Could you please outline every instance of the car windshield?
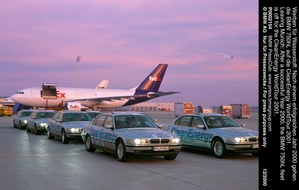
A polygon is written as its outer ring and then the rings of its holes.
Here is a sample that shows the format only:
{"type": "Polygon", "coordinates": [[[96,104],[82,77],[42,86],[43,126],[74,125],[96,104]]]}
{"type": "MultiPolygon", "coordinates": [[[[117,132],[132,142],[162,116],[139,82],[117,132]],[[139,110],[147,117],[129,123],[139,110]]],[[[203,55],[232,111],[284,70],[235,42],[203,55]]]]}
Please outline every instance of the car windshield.
{"type": "Polygon", "coordinates": [[[116,116],[115,119],[116,127],[117,129],[124,128],[157,128],[157,126],[150,118],[143,115],[124,115],[120,116],[116,116]]]}
{"type": "Polygon", "coordinates": [[[21,116],[23,117],[26,116],[30,116],[32,112],[30,111],[24,111],[26,112],[22,112],[21,116]]]}
{"type": "Polygon", "coordinates": [[[209,128],[217,128],[234,127],[241,127],[240,124],[239,124],[235,121],[229,117],[225,116],[205,116],[204,119],[206,123],[209,128]]]}
{"type": "Polygon", "coordinates": [[[50,118],[56,113],[52,112],[40,112],[36,114],[36,118],[50,118]]]}
{"type": "Polygon", "coordinates": [[[65,113],[63,116],[63,122],[79,121],[91,121],[91,118],[87,115],[89,114],[83,113],[65,113]]]}

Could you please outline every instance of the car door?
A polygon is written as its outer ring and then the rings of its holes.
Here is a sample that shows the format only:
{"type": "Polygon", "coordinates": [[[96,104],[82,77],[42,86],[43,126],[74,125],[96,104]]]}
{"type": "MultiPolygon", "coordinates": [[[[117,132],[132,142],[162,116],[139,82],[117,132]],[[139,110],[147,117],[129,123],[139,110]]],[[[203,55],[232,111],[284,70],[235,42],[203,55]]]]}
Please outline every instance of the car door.
{"type": "Polygon", "coordinates": [[[15,117],[14,118],[14,123],[17,127],[21,127],[21,122],[20,124],[21,120],[20,120],[22,113],[22,111],[18,111],[15,117]]]}
{"type": "Polygon", "coordinates": [[[197,116],[193,116],[191,123],[191,127],[193,128],[193,134],[192,136],[194,140],[193,141],[193,145],[197,147],[209,148],[210,146],[210,141],[213,136],[205,126],[204,122],[202,118],[197,116]]]}
{"type": "Polygon", "coordinates": [[[93,143],[100,147],[111,150],[114,150],[115,148],[115,144],[114,146],[115,140],[115,138],[114,129],[110,129],[113,127],[113,120],[112,116],[106,115],[101,115],[97,117],[97,118],[94,122],[91,131],[90,135],[93,143]]]}
{"type": "Polygon", "coordinates": [[[106,116],[107,115],[101,115],[94,119],[94,120],[90,128],[89,129],[89,133],[91,140],[92,144],[93,144],[97,146],[102,147],[104,146],[103,137],[102,138],[103,132],[103,124],[105,120],[106,116]]]}
{"type": "Polygon", "coordinates": [[[172,129],[171,128],[171,132],[175,132],[180,138],[183,145],[192,146],[193,142],[192,141],[194,140],[190,139],[190,134],[189,134],[193,129],[190,128],[191,123],[192,119],[192,116],[181,116],[176,120],[172,129]]]}
{"type": "Polygon", "coordinates": [[[176,128],[176,133],[181,139],[182,144],[187,146],[200,147],[208,147],[209,145],[209,141],[212,136],[204,127],[204,123],[201,117],[195,116],[182,116],[173,124],[176,128]],[[200,129],[199,125],[200,126],[202,127],[200,129]]]}
{"type": "Polygon", "coordinates": [[[57,135],[61,135],[61,128],[63,120],[62,121],[63,115],[62,113],[57,113],[53,118],[51,122],[51,127],[50,125],[51,133],[57,135]]]}
{"type": "Polygon", "coordinates": [[[110,150],[115,150],[115,131],[113,126],[113,120],[112,116],[106,116],[106,117],[103,124],[103,133],[104,133],[102,137],[104,142],[103,145],[106,148],[110,150]]]}
{"type": "Polygon", "coordinates": [[[33,129],[34,127],[36,115],[36,114],[35,110],[34,112],[32,112],[28,119],[28,124],[27,124],[29,129],[33,129]]]}

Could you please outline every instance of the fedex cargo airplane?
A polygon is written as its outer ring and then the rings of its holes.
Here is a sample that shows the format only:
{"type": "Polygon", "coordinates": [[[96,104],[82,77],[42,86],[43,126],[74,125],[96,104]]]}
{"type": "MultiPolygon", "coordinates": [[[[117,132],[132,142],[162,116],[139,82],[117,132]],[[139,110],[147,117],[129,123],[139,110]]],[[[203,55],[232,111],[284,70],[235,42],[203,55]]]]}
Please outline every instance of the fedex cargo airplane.
{"type": "Polygon", "coordinates": [[[180,92],[165,92],[159,91],[160,86],[167,68],[169,64],[159,64],[143,81],[141,84],[134,88],[128,90],[114,89],[107,89],[108,80],[102,81],[101,85],[99,84],[97,88],[71,88],[59,87],[54,83],[45,83],[40,87],[27,88],[19,91],[10,97],[14,101],[20,104],[33,107],[53,108],[60,109],[66,109],[81,110],[81,108],[86,107],[94,109],[103,108],[114,108],[132,105],[162,96],[174,94],[180,92]]]}

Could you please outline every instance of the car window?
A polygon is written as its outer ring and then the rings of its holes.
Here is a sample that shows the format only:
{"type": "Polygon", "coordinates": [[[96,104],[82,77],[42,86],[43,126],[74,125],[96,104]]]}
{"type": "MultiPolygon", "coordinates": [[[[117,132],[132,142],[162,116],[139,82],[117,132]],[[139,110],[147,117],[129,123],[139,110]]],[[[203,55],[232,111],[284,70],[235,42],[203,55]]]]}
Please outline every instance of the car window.
{"type": "Polygon", "coordinates": [[[53,116],[54,114],[54,112],[38,112],[37,114],[36,112],[36,116],[37,120],[39,118],[49,118],[53,116]]]}
{"type": "Polygon", "coordinates": [[[112,125],[113,124],[112,119],[112,117],[111,116],[107,116],[105,121],[105,125],[108,124],[108,125],[112,125]]]}
{"type": "Polygon", "coordinates": [[[32,115],[31,113],[30,118],[32,118],[36,117],[36,112],[32,112],[32,115]]]}
{"type": "Polygon", "coordinates": [[[116,116],[115,119],[116,127],[117,129],[122,128],[135,128],[146,127],[155,128],[157,127],[155,123],[152,120],[152,119],[144,115],[127,115],[123,116],[116,116]]]}
{"type": "Polygon", "coordinates": [[[193,127],[197,127],[197,125],[204,125],[203,122],[202,118],[198,117],[194,116],[196,117],[193,117],[192,124],[191,126],[193,127]]]}
{"type": "Polygon", "coordinates": [[[240,127],[240,126],[237,122],[232,119],[228,117],[222,117],[223,122],[226,127],[240,127]]]}
{"type": "Polygon", "coordinates": [[[21,116],[30,116],[32,112],[28,111],[24,111],[26,112],[22,112],[21,116]]]}
{"type": "Polygon", "coordinates": [[[127,128],[128,126],[125,119],[126,119],[126,116],[116,116],[115,119],[116,126],[115,126],[117,129],[122,128],[127,128]]]}
{"type": "Polygon", "coordinates": [[[183,116],[181,117],[177,120],[175,121],[175,125],[182,126],[190,126],[190,124],[192,117],[190,116],[183,116]]]}
{"type": "Polygon", "coordinates": [[[96,122],[95,120],[94,125],[99,126],[103,126],[103,124],[105,120],[106,116],[104,115],[100,115],[102,116],[97,117],[96,122]]]}
{"type": "Polygon", "coordinates": [[[58,113],[54,114],[52,118],[53,120],[57,120],[57,119],[60,114],[61,113],[58,113]]]}
{"type": "Polygon", "coordinates": [[[63,114],[61,113],[59,113],[56,118],[56,120],[58,120],[63,121],[63,114]]]}
{"type": "Polygon", "coordinates": [[[63,117],[63,121],[65,122],[78,121],[89,121],[92,119],[85,113],[65,113],[63,117]]]}
{"type": "Polygon", "coordinates": [[[216,128],[223,127],[222,123],[221,122],[221,118],[217,116],[208,116],[204,118],[206,123],[207,123],[208,127],[211,128],[216,128]]]}

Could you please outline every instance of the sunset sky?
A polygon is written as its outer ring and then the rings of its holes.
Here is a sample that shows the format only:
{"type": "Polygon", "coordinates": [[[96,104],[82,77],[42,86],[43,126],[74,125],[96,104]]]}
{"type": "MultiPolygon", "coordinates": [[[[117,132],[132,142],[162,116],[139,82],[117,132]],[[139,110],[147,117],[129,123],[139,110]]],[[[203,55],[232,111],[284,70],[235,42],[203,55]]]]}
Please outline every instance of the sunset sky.
{"type": "Polygon", "coordinates": [[[228,105],[232,103],[246,103],[254,106],[258,104],[258,1],[220,0],[207,1],[203,0],[74,0],[12,0],[8,1],[0,0],[0,96],[9,96],[21,89],[29,87],[41,87],[43,82],[55,82],[61,87],[76,87],[76,69],[78,65],[78,87],[95,88],[102,80],[106,79],[110,81],[108,87],[112,89],[129,89],[136,86],[160,63],[168,64],[168,68],[161,86],[160,91],[179,91],[180,93],[155,99],[154,102],[165,102],[190,101],[197,105],[209,106],[216,105],[228,105]],[[234,55],[234,59],[226,59],[219,55],[223,53],[230,56],[234,55]],[[76,62],[77,56],[81,56],[80,62],[76,62]]]}

